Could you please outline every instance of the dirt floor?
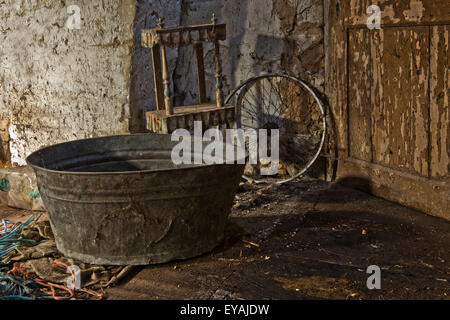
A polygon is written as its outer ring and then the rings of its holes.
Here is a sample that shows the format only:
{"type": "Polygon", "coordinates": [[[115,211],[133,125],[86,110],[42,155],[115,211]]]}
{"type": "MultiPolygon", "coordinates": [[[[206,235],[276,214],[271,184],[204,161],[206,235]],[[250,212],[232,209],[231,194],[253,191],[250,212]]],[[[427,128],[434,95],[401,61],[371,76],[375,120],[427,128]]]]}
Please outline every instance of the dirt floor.
{"type": "MultiPolygon", "coordinates": [[[[138,267],[117,286],[106,290],[107,299],[450,299],[450,222],[430,216],[343,186],[315,180],[306,180],[281,186],[257,186],[246,184],[241,186],[233,208],[225,242],[213,252],[194,259],[154,266],[138,267]],[[370,264],[381,267],[381,290],[368,290],[366,283],[369,274],[365,271],[370,264]]],[[[30,213],[2,208],[0,216],[18,219],[21,214],[22,219],[28,217],[30,213]]]]}

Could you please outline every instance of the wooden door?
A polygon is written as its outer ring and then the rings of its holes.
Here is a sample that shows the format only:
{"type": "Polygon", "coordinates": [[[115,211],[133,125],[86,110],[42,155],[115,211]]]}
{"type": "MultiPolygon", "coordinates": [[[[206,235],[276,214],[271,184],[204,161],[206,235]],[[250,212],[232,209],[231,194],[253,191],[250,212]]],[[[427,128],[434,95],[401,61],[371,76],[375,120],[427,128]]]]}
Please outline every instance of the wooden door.
{"type": "Polygon", "coordinates": [[[331,111],[331,122],[335,134],[332,149],[336,160],[334,178],[365,189],[376,195],[420,210],[430,214],[450,219],[450,150],[449,99],[450,92],[449,71],[449,58],[450,2],[446,0],[409,0],[405,1],[383,0],[354,0],[348,1],[326,0],[326,15],[326,91],[331,111]],[[381,29],[370,29],[366,23],[370,15],[366,8],[376,4],[381,10],[381,29]]]}

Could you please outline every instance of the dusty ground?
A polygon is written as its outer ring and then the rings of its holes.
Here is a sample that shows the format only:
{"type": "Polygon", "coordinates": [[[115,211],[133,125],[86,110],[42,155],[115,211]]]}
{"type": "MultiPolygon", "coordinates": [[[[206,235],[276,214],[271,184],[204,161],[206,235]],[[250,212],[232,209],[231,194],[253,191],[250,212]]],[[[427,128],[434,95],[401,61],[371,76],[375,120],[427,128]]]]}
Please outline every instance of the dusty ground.
{"type": "MultiPolygon", "coordinates": [[[[118,286],[106,290],[108,299],[442,299],[450,299],[450,223],[352,189],[320,181],[303,181],[279,186],[242,186],[236,198],[225,242],[213,252],[187,261],[179,261],[157,266],[139,267],[118,286]],[[366,284],[368,276],[366,270],[369,265],[381,266],[382,290],[368,290],[366,284]]],[[[10,211],[10,218],[20,213],[10,211]]],[[[2,217],[8,213],[2,209],[2,217]]]]}

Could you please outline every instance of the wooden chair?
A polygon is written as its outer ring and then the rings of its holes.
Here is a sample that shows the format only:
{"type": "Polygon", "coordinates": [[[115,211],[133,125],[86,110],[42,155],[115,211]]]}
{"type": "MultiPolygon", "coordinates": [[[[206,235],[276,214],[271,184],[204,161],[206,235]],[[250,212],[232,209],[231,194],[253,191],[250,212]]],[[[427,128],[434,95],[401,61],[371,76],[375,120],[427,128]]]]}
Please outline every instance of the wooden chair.
{"type": "Polygon", "coordinates": [[[203,131],[216,125],[222,128],[230,128],[234,126],[235,120],[235,111],[233,106],[224,104],[222,76],[219,41],[226,39],[226,24],[216,24],[217,20],[213,13],[212,23],[204,25],[176,27],[165,28],[160,18],[157,28],[142,30],[142,46],[152,49],[153,66],[156,97],[156,111],[146,112],[147,129],[152,132],[161,133],[171,133],[178,128],[193,130],[194,121],[202,121],[203,131]],[[198,105],[173,107],[171,96],[166,55],[166,47],[175,47],[192,45],[195,51],[197,66],[199,100],[198,105]],[[206,97],[205,76],[203,56],[203,42],[212,42],[215,48],[214,52],[215,58],[216,102],[208,103],[206,97]]]}

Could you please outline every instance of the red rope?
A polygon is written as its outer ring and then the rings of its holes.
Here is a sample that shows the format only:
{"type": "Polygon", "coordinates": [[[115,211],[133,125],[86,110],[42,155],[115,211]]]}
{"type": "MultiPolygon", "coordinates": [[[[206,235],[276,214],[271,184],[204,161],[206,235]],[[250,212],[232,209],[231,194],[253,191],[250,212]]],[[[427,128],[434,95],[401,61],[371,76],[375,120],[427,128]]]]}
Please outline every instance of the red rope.
{"type": "MultiPolygon", "coordinates": [[[[63,300],[70,299],[76,297],[76,293],[83,292],[91,295],[96,297],[100,300],[103,299],[103,295],[93,290],[88,289],[84,288],[80,289],[76,289],[75,286],[76,280],[74,272],[72,269],[70,269],[73,280],[73,290],[64,285],[57,284],[41,279],[34,273],[29,272],[24,266],[19,263],[14,263],[12,269],[8,273],[18,276],[33,280],[40,285],[45,287],[50,288],[50,292],[43,288],[39,289],[46,294],[52,296],[56,300],[63,300]]],[[[58,260],[54,260],[52,263],[52,268],[58,265],[62,266],[68,269],[69,267],[68,265],[58,260]]]]}
{"type": "Polygon", "coordinates": [[[5,230],[5,225],[3,225],[0,227],[0,231],[5,231],[6,229],[10,229],[14,227],[16,224],[14,223],[6,223],[6,228],[5,230]]]}

